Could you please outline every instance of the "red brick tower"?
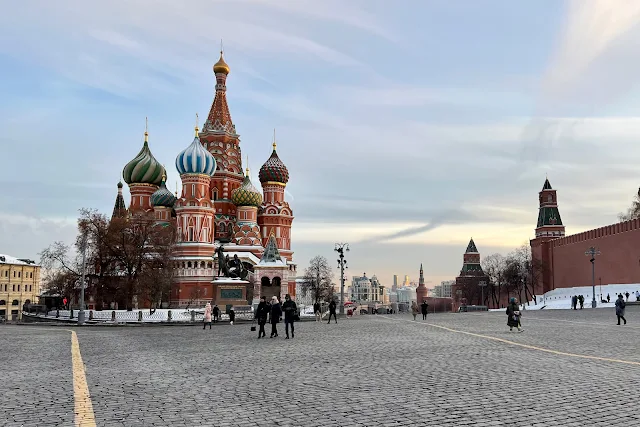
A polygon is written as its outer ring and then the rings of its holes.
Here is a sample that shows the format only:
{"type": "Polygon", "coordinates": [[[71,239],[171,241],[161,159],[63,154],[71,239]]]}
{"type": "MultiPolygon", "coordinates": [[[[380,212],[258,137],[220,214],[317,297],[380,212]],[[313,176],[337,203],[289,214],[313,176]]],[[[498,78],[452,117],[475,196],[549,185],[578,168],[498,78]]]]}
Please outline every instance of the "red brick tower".
{"type": "Polygon", "coordinates": [[[244,178],[241,160],[240,138],[232,121],[226,97],[226,80],[230,70],[223,57],[223,52],[221,51],[219,61],[213,66],[216,82],[214,99],[209,113],[199,137],[203,145],[215,158],[217,165],[217,169],[210,182],[209,197],[214,200],[215,210],[215,239],[224,242],[229,242],[233,235],[233,224],[236,218],[236,208],[231,199],[231,193],[242,185],[244,178]]]}
{"type": "MultiPolygon", "coordinates": [[[[482,304],[481,299],[482,292],[479,286],[482,281],[489,285],[489,278],[483,272],[481,265],[480,255],[472,237],[463,256],[463,265],[459,275],[456,279],[455,283],[452,287],[452,295],[458,306],[462,304],[482,304]]],[[[485,288],[484,296],[488,295],[485,288]]]]}
{"type": "Polygon", "coordinates": [[[420,267],[419,284],[416,290],[417,299],[417,303],[420,305],[424,301],[427,299],[428,295],[428,288],[427,290],[424,280],[423,267],[422,263],[420,267]]]}
{"type": "Polygon", "coordinates": [[[259,179],[263,188],[263,202],[258,214],[258,225],[260,226],[263,244],[265,248],[269,240],[269,236],[274,235],[281,255],[291,262],[293,253],[291,250],[291,229],[293,218],[292,211],[289,205],[285,200],[285,190],[289,177],[288,170],[278,156],[276,149],[275,135],[274,134],[273,150],[271,155],[261,168],[259,172],[259,179]]]}
{"type": "Polygon", "coordinates": [[[530,241],[532,256],[534,262],[539,263],[542,269],[542,279],[535,290],[535,292],[545,293],[555,288],[551,273],[553,268],[550,241],[565,236],[565,228],[562,222],[558,208],[556,190],[553,190],[547,177],[542,189],[539,193],[539,214],[537,224],[535,231],[535,238],[530,241]]]}

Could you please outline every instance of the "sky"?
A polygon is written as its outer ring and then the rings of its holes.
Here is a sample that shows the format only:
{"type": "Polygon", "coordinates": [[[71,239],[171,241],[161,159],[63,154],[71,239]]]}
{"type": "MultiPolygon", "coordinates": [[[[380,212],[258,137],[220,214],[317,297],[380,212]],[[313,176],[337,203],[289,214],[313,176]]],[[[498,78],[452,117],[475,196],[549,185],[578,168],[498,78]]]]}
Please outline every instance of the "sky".
{"type": "Polygon", "coordinates": [[[292,235],[294,255],[301,273],[314,255],[324,255],[337,267],[334,242],[349,242],[347,276],[376,274],[384,285],[391,285],[393,275],[416,277],[422,262],[429,287],[458,275],[467,243],[472,236],[482,256],[497,252],[505,254],[533,238],[539,195],[546,175],[558,193],[559,207],[568,234],[616,222],[617,214],[627,209],[640,184],[640,86],[640,55],[640,2],[633,0],[476,0],[400,0],[392,3],[384,0],[190,0],[114,0],[106,2],[28,0],[5,4],[0,19],[0,187],[4,196],[0,209],[0,253],[38,259],[38,253],[54,241],[73,242],[79,208],[94,208],[110,215],[123,166],[140,151],[147,116],[150,147],[156,158],[167,166],[170,189],[180,180],[174,166],[175,156],[191,142],[196,113],[205,118],[213,98],[215,81],[211,66],[218,60],[221,39],[231,72],[227,81],[229,107],[257,186],[257,171],[270,154],[273,129],[277,130],[278,153],[291,173],[286,195],[295,215],[292,235]]]}

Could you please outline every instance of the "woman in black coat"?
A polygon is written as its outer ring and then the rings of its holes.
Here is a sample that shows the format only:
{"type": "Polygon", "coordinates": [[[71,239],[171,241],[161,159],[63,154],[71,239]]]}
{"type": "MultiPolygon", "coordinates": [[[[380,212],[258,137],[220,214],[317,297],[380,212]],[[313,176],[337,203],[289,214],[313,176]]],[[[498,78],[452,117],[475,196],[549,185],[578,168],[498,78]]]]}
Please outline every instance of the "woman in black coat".
{"type": "Polygon", "coordinates": [[[516,298],[511,298],[508,306],[506,310],[506,313],[508,317],[508,322],[507,324],[512,332],[513,327],[517,327],[519,332],[524,332],[520,325],[520,319],[521,313],[520,313],[516,298]]]}
{"type": "Polygon", "coordinates": [[[255,317],[259,325],[259,334],[258,338],[262,338],[262,337],[266,336],[265,329],[265,324],[266,324],[270,309],[266,301],[266,297],[262,296],[259,304],[256,310],[255,317]]]}
{"type": "Polygon", "coordinates": [[[271,334],[270,338],[276,337],[278,336],[277,325],[279,322],[282,315],[282,311],[281,306],[276,296],[272,297],[270,317],[272,328],[271,334]]]}

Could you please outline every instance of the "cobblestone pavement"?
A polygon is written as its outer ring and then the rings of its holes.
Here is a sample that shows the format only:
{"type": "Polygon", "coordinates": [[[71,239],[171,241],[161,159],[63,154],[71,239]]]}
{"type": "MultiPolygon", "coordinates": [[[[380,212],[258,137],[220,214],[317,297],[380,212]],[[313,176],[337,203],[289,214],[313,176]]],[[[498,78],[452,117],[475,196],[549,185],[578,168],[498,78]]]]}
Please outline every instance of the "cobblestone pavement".
{"type": "MultiPolygon", "coordinates": [[[[248,325],[219,325],[205,332],[199,327],[94,327],[76,328],[98,426],[396,426],[577,426],[640,425],[638,406],[640,377],[640,307],[627,308],[628,326],[617,326],[613,311],[603,310],[524,312],[524,333],[509,333],[504,313],[431,314],[425,323],[403,315],[363,316],[334,324],[298,323],[295,339],[284,340],[284,325],[279,325],[280,338],[258,340],[248,325]],[[613,360],[583,359],[575,355],[594,356],[613,360]]],[[[54,327],[0,327],[0,338],[11,350],[0,352],[1,372],[0,415],[11,425],[28,425],[29,420],[42,421],[36,425],[72,425],[73,402],[69,333],[54,327]]]]}

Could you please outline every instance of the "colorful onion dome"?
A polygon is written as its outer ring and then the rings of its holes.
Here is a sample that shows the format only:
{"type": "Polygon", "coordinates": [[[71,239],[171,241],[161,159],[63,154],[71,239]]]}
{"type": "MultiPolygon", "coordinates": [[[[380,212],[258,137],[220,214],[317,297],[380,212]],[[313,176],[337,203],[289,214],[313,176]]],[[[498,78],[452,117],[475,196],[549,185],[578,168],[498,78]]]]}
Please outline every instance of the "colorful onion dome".
{"type": "Polygon", "coordinates": [[[222,73],[228,75],[230,71],[230,69],[228,65],[224,60],[223,56],[223,52],[221,49],[220,54],[220,59],[214,64],[213,69],[214,73],[219,74],[217,73],[222,73]]]}
{"type": "Polygon", "coordinates": [[[160,186],[151,196],[151,202],[153,206],[164,207],[170,208],[174,206],[176,198],[172,192],[166,188],[166,175],[163,175],[162,180],[160,186]]]}
{"type": "Polygon", "coordinates": [[[259,172],[259,179],[261,183],[272,182],[277,182],[285,184],[289,181],[289,174],[288,170],[277,154],[276,147],[275,138],[273,144],[273,151],[271,155],[261,168],[259,172]]]}
{"type": "Polygon", "coordinates": [[[144,142],[143,146],[139,153],[123,168],[123,178],[127,184],[146,184],[159,185],[165,172],[164,167],[155,159],[150,150],[148,144],[148,132],[145,130],[144,142]]]}
{"type": "Polygon", "coordinates": [[[196,125],[195,132],[195,136],[193,142],[177,156],[175,164],[180,175],[187,174],[203,174],[211,176],[215,173],[216,167],[216,163],[215,159],[211,153],[205,149],[199,139],[198,132],[200,131],[196,125]]]}
{"type": "Polygon", "coordinates": [[[241,186],[233,191],[231,197],[232,202],[237,206],[253,206],[257,207],[261,206],[262,202],[262,196],[259,190],[252,184],[249,173],[249,169],[247,168],[245,177],[243,182],[241,186]]]}

